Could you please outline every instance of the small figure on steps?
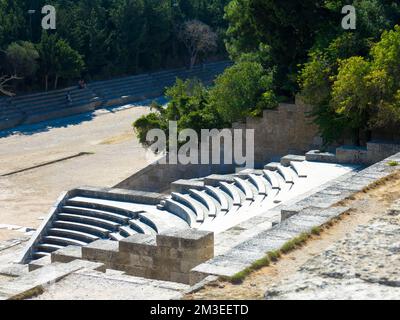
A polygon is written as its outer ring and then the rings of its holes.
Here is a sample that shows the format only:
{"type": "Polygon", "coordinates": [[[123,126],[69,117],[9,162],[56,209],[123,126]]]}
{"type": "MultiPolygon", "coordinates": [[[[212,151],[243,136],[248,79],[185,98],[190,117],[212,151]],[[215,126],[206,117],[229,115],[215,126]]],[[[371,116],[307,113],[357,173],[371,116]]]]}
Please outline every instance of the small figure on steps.
{"type": "Polygon", "coordinates": [[[67,104],[71,104],[72,102],[71,92],[69,91],[66,96],[67,104]]]}

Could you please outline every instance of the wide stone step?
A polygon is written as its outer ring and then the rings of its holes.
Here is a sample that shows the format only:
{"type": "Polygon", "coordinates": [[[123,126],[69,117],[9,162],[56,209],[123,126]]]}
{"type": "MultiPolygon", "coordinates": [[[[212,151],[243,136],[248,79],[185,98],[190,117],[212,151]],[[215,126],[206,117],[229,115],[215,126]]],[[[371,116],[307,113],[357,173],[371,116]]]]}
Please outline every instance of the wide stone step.
{"type": "Polygon", "coordinates": [[[186,194],[172,193],[172,199],[178,202],[180,202],[187,206],[194,211],[194,212],[196,216],[196,222],[200,222],[198,223],[204,222],[206,215],[206,213],[196,200],[186,194]]]}
{"type": "Polygon", "coordinates": [[[193,226],[197,219],[197,217],[195,213],[188,207],[179,202],[175,201],[171,199],[167,199],[165,200],[165,204],[164,206],[166,210],[174,214],[179,217],[185,221],[190,225],[188,226],[193,226]]]}
{"type": "Polygon", "coordinates": [[[101,218],[102,219],[111,221],[120,224],[127,224],[127,223],[130,219],[130,218],[124,215],[122,215],[106,211],[87,208],[71,206],[64,206],[62,209],[63,213],[68,213],[97,218],[101,218]]]}
{"type": "Polygon", "coordinates": [[[65,248],[62,246],[53,244],[49,244],[43,243],[45,244],[39,244],[37,247],[38,250],[44,252],[50,252],[50,253],[60,249],[65,248]]]}
{"type": "Polygon", "coordinates": [[[290,164],[291,168],[296,172],[299,178],[307,178],[308,175],[307,170],[304,164],[304,162],[300,162],[292,161],[290,164]]]}
{"type": "Polygon", "coordinates": [[[256,187],[260,195],[267,195],[267,184],[268,182],[261,176],[253,174],[249,174],[249,178],[253,183],[256,187]]]}
{"type": "Polygon", "coordinates": [[[280,164],[277,168],[278,171],[284,179],[286,183],[294,183],[294,171],[289,168],[285,167],[281,165],[280,164]]]}
{"type": "Polygon", "coordinates": [[[129,221],[129,223],[132,229],[133,229],[140,233],[145,234],[155,234],[157,233],[156,230],[151,227],[147,224],[137,219],[133,219],[129,221]]]}
{"type": "Polygon", "coordinates": [[[107,237],[110,232],[109,230],[99,227],[87,224],[80,223],[68,221],[56,220],[53,224],[54,227],[64,229],[72,230],[89,234],[95,235],[101,237],[107,237]]]}
{"type": "Polygon", "coordinates": [[[57,215],[61,220],[74,222],[92,225],[104,228],[111,231],[116,231],[120,225],[119,223],[113,221],[102,219],[96,217],[80,215],[76,214],[61,213],[57,215]]]}
{"type": "Polygon", "coordinates": [[[139,233],[138,231],[132,229],[131,227],[127,226],[123,226],[119,228],[121,234],[126,236],[127,237],[135,235],[139,233]]]}
{"type": "Polygon", "coordinates": [[[88,244],[89,243],[85,242],[69,238],[56,236],[48,235],[50,236],[45,236],[43,242],[45,243],[56,244],[62,246],[67,246],[71,245],[80,246],[84,246],[88,244]]]}
{"type": "Polygon", "coordinates": [[[221,211],[229,211],[230,209],[230,202],[228,198],[227,194],[220,189],[216,187],[210,186],[205,186],[205,188],[209,194],[215,198],[220,203],[221,207],[221,211]]]}
{"type": "Polygon", "coordinates": [[[81,197],[75,197],[67,201],[67,205],[70,206],[81,207],[99,210],[109,212],[116,213],[120,215],[124,215],[130,218],[134,218],[138,217],[138,212],[133,211],[115,206],[116,205],[108,204],[112,201],[101,199],[97,199],[81,197]]]}
{"type": "Polygon", "coordinates": [[[281,189],[280,182],[280,180],[275,171],[265,170],[263,170],[264,176],[269,182],[271,185],[273,189],[281,189]]]}
{"type": "Polygon", "coordinates": [[[214,217],[218,214],[217,213],[218,210],[213,198],[206,193],[198,190],[192,189],[189,190],[189,191],[193,198],[194,198],[198,200],[206,206],[208,210],[208,214],[210,217],[214,217]]]}
{"type": "Polygon", "coordinates": [[[119,233],[115,232],[116,233],[111,233],[110,235],[110,239],[117,241],[120,241],[126,238],[119,233]]]}
{"type": "Polygon", "coordinates": [[[240,189],[244,192],[246,201],[247,200],[251,200],[252,201],[254,200],[254,196],[250,183],[247,181],[238,177],[234,177],[234,180],[240,189]]]}
{"type": "Polygon", "coordinates": [[[63,237],[68,238],[75,240],[81,241],[87,243],[89,243],[93,241],[99,240],[99,237],[94,235],[83,232],[68,229],[56,228],[50,228],[48,232],[49,232],[50,235],[63,237]]]}
{"type": "Polygon", "coordinates": [[[161,233],[169,229],[174,228],[188,228],[188,222],[181,217],[168,211],[157,211],[155,212],[147,211],[140,214],[140,220],[153,228],[157,233],[161,233]]]}
{"type": "Polygon", "coordinates": [[[33,258],[36,260],[42,258],[46,256],[50,256],[52,254],[48,252],[44,252],[38,251],[39,252],[34,252],[33,254],[33,258]]]}
{"type": "Polygon", "coordinates": [[[234,185],[226,182],[221,181],[220,184],[223,189],[226,190],[233,200],[233,205],[236,206],[240,206],[242,205],[242,201],[239,189],[234,185]]]}

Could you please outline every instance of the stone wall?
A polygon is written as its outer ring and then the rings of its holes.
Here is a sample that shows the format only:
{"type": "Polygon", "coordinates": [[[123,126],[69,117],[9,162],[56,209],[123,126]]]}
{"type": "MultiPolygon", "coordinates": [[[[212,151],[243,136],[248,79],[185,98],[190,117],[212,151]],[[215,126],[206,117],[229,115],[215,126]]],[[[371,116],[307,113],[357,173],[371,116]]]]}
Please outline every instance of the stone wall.
{"type": "MultiPolygon", "coordinates": [[[[276,157],[280,157],[290,154],[304,154],[311,149],[321,147],[321,140],[318,136],[318,131],[316,126],[312,124],[311,119],[307,117],[310,107],[297,100],[296,104],[282,104],[275,110],[265,110],[263,116],[259,118],[248,118],[245,123],[237,123],[233,125],[233,129],[254,129],[255,166],[261,168],[267,163],[276,157]]],[[[235,172],[235,165],[183,165],[179,164],[173,165],[155,162],[115,186],[115,188],[130,189],[135,189],[156,192],[163,192],[168,190],[172,182],[182,179],[188,179],[204,177],[213,174],[225,174],[235,172]]],[[[245,133],[242,138],[245,140],[245,133]]]]}
{"type": "Polygon", "coordinates": [[[348,146],[343,146],[336,149],[336,153],[335,158],[336,162],[341,163],[347,163],[360,164],[371,165],[375,163],[379,162],[388,157],[399,152],[400,152],[400,144],[390,142],[378,141],[372,141],[368,142],[366,147],[348,146]]]}
{"type": "Polygon", "coordinates": [[[231,173],[236,168],[232,165],[209,165],[191,164],[187,165],[177,164],[162,164],[155,162],[116,185],[115,188],[147,191],[152,192],[167,192],[170,188],[172,182],[182,179],[188,179],[204,177],[215,173],[226,174],[231,173]]]}
{"type": "Polygon", "coordinates": [[[155,236],[139,234],[130,237],[118,242],[107,240],[100,240],[81,248],[77,247],[62,249],[53,253],[51,258],[52,262],[68,262],[75,259],[81,259],[96,262],[104,263],[106,268],[123,271],[129,275],[159,280],[170,281],[188,284],[191,284],[191,270],[200,264],[214,257],[214,234],[211,232],[202,231],[191,229],[185,230],[172,230],[155,236]],[[77,248],[82,254],[76,254],[77,248]]]}
{"type": "Polygon", "coordinates": [[[257,118],[248,118],[244,124],[235,124],[233,128],[251,129],[255,129],[255,160],[256,166],[261,166],[275,158],[281,157],[290,154],[303,154],[311,149],[320,147],[322,142],[318,134],[318,128],[307,115],[311,111],[311,107],[306,105],[297,99],[296,104],[280,104],[278,108],[274,110],[264,110],[263,117],[257,118]]]}

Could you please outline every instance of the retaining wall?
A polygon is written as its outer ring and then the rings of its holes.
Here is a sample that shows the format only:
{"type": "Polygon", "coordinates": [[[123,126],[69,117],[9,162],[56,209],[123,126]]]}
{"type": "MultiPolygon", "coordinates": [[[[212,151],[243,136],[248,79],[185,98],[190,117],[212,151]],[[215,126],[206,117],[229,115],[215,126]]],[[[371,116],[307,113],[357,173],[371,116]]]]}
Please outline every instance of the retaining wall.
{"type": "Polygon", "coordinates": [[[208,260],[214,258],[214,234],[210,232],[189,229],[187,230],[173,230],[154,236],[139,234],[117,242],[106,240],[100,240],[92,243],[85,247],[80,248],[76,247],[68,247],[52,253],[51,261],[65,263],[76,259],[80,259],[104,263],[107,269],[119,270],[124,272],[129,275],[159,280],[170,281],[188,284],[192,283],[190,270],[208,260]]]}

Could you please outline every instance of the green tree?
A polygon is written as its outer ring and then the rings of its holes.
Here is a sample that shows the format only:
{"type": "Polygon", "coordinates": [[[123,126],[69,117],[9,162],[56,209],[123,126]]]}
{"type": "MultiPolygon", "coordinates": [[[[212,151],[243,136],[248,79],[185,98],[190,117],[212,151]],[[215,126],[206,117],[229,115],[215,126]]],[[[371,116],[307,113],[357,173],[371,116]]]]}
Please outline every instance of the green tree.
{"type": "Polygon", "coordinates": [[[57,87],[59,78],[71,79],[77,77],[79,77],[84,67],[84,62],[82,56],[76,51],[70,47],[66,41],[59,39],[55,46],[55,66],[54,70],[55,74],[54,86],[55,90],[57,87]]]}
{"type": "Polygon", "coordinates": [[[15,42],[9,45],[6,51],[7,60],[12,70],[11,71],[14,76],[27,77],[31,76],[37,71],[38,67],[37,61],[39,57],[39,54],[35,47],[32,43],[24,41],[19,42],[15,42]]]}
{"type": "Polygon", "coordinates": [[[235,121],[240,120],[247,116],[257,116],[261,114],[263,109],[273,108],[277,106],[277,100],[273,91],[273,71],[265,72],[261,64],[253,61],[242,61],[229,68],[221,75],[216,79],[214,87],[210,91],[210,103],[218,112],[226,122],[231,123],[235,121]]]}
{"type": "Polygon", "coordinates": [[[53,34],[49,35],[47,32],[43,32],[41,41],[38,46],[40,57],[40,61],[41,71],[44,76],[46,90],[48,90],[48,85],[50,77],[54,77],[54,88],[57,88],[58,84],[59,78],[71,79],[79,76],[84,67],[83,57],[76,51],[70,47],[68,43],[63,39],[59,39],[57,35],[53,34]]]}
{"type": "Polygon", "coordinates": [[[353,57],[341,62],[336,80],[332,87],[332,98],[331,103],[336,114],[343,119],[346,124],[346,128],[354,132],[354,141],[356,145],[360,145],[360,130],[367,130],[370,118],[370,110],[373,106],[371,105],[370,84],[368,80],[368,76],[371,71],[371,64],[362,57],[353,57]]]}

